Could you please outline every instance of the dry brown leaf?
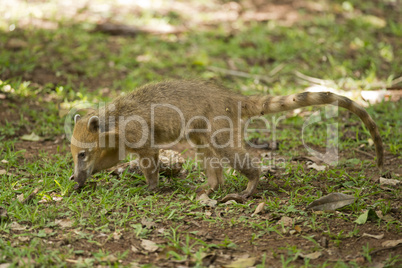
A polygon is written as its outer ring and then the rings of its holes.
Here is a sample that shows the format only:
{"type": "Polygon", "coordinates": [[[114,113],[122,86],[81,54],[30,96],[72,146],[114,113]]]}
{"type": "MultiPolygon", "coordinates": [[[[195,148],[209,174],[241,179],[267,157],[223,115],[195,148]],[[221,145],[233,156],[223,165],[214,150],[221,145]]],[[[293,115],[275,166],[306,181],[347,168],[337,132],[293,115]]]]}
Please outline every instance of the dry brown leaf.
{"type": "Polygon", "coordinates": [[[227,205],[236,204],[238,203],[234,200],[230,200],[224,203],[224,205],[227,205]]]}
{"type": "Polygon", "coordinates": [[[382,245],[384,247],[394,247],[400,244],[402,244],[402,239],[398,239],[400,240],[388,240],[383,242],[382,245]]]}
{"type": "Polygon", "coordinates": [[[328,211],[332,211],[345,206],[351,204],[355,201],[355,197],[353,196],[340,193],[332,193],[328,195],[327,195],[316,200],[309,204],[306,209],[317,210],[328,211]]]}
{"type": "Polygon", "coordinates": [[[250,258],[244,258],[236,260],[229,264],[224,266],[224,267],[233,268],[242,268],[251,267],[255,264],[256,260],[255,256],[250,258]]]}
{"type": "Polygon", "coordinates": [[[112,254],[108,255],[101,257],[101,261],[106,262],[114,263],[118,261],[118,258],[116,257],[112,254]]]}
{"type": "Polygon", "coordinates": [[[24,135],[20,137],[20,139],[28,141],[32,141],[36,142],[42,140],[43,140],[43,138],[37,135],[33,132],[34,133],[24,135]]]}
{"type": "Polygon", "coordinates": [[[56,219],[55,222],[55,224],[59,225],[62,228],[68,228],[72,227],[73,223],[73,221],[66,219],[56,219]]]}
{"type": "Polygon", "coordinates": [[[384,234],[376,235],[369,234],[367,233],[363,233],[362,237],[369,237],[377,239],[382,239],[384,236],[384,234]]]}
{"type": "Polygon", "coordinates": [[[0,175],[4,175],[8,173],[7,172],[5,169],[0,169],[0,175]]]}
{"type": "Polygon", "coordinates": [[[1,163],[6,164],[10,162],[5,159],[4,159],[0,161],[1,163]]]}
{"type": "Polygon", "coordinates": [[[200,204],[201,204],[211,207],[215,207],[217,204],[217,200],[210,199],[206,193],[202,193],[201,195],[196,198],[196,200],[200,202],[200,204]]]}
{"type": "Polygon", "coordinates": [[[254,212],[251,216],[253,216],[259,213],[264,210],[265,202],[261,202],[256,208],[254,212]]]}
{"type": "Polygon", "coordinates": [[[284,224],[282,225],[285,227],[289,227],[293,225],[293,219],[289,217],[285,216],[284,216],[276,223],[280,225],[284,224]]]}
{"type": "Polygon", "coordinates": [[[119,231],[115,231],[113,234],[113,239],[116,240],[120,240],[120,239],[122,235],[123,234],[119,231]]]}
{"type": "Polygon", "coordinates": [[[322,165],[318,165],[315,163],[311,163],[309,164],[308,162],[307,167],[309,169],[313,169],[319,171],[324,171],[326,170],[326,166],[322,165]]]}
{"type": "Polygon", "coordinates": [[[149,229],[155,228],[156,226],[156,224],[151,220],[146,218],[142,218],[141,220],[141,224],[145,227],[149,229]]]}
{"type": "Polygon", "coordinates": [[[157,251],[159,247],[158,246],[156,243],[150,240],[143,239],[141,242],[141,247],[145,250],[149,252],[153,252],[157,251]]]}
{"type": "Polygon", "coordinates": [[[27,226],[20,225],[20,224],[16,222],[12,222],[10,225],[10,228],[13,230],[18,231],[27,229],[27,226]]]}
{"type": "Polygon", "coordinates": [[[17,200],[21,203],[23,203],[24,199],[24,194],[20,194],[18,195],[17,196],[17,200]]]}
{"type": "Polygon", "coordinates": [[[319,251],[314,252],[309,254],[298,253],[300,254],[298,256],[302,257],[304,259],[313,259],[313,260],[318,258],[323,254],[319,251]]]}
{"type": "Polygon", "coordinates": [[[136,246],[132,245],[131,246],[131,251],[135,253],[140,253],[140,251],[136,246]]]}
{"type": "Polygon", "coordinates": [[[0,221],[3,220],[9,219],[8,218],[8,214],[6,209],[2,207],[0,207],[0,221]]]}
{"type": "Polygon", "coordinates": [[[302,231],[302,229],[300,225],[295,225],[294,227],[295,231],[297,231],[299,233],[303,232],[302,231]]]}
{"type": "Polygon", "coordinates": [[[402,181],[394,179],[387,179],[383,177],[380,177],[380,185],[389,185],[394,186],[398,185],[402,183],[402,181]]]}
{"type": "Polygon", "coordinates": [[[31,240],[30,239],[30,237],[26,236],[19,236],[18,239],[19,241],[24,242],[31,240]]]}

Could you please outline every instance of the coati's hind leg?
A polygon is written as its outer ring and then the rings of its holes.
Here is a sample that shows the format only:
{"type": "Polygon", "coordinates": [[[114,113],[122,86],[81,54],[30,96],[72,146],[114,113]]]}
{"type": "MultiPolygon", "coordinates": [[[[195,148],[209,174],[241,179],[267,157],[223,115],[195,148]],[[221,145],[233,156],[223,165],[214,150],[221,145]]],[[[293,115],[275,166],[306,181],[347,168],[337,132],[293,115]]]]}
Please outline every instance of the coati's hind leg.
{"type": "Polygon", "coordinates": [[[252,160],[246,150],[242,147],[238,148],[232,148],[226,147],[228,148],[223,148],[215,149],[215,153],[221,158],[228,159],[230,164],[233,168],[241,173],[248,178],[248,182],[246,190],[242,191],[243,192],[239,193],[245,197],[248,197],[254,194],[256,190],[259,180],[260,171],[259,169],[252,160]]]}
{"type": "Polygon", "coordinates": [[[224,184],[223,169],[219,160],[213,153],[209,148],[197,148],[197,159],[199,156],[202,160],[203,167],[207,177],[207,180],[209,188],[207,193],[209,194],[212,191],[214,191],[224,184]]]}
{"type": "Polygon", "coordinates": [[[139,164],[145,176],[148,187],[149,190],[153,190],[157,188],[159,179],[159,162],[158,164],[159,156],[159,150],[150,150],[148,151],[139,153],[139,164]]]}

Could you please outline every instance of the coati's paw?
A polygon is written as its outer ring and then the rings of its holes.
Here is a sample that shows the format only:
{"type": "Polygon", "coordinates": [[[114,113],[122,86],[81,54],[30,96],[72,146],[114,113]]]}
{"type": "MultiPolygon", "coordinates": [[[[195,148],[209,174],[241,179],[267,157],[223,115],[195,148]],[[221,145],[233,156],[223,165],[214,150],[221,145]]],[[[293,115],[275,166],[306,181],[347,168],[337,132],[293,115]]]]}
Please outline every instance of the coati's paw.
{"type": "Polygon", "coordinates": [[[195,191],[197,194],[202,192],[208,195],[216,191],[207,185],[203,185],[205,186],[198,187],[195,191]]]}
{"type": "Polygon", "coordinates": [[[244,198],[246,199],[251,196],[254,195],[255,191],[251,191],[245,190],[241,192],[240,195],[244,198]]]}
{"type": "Polygon", "coordinates": [[[158,186],[156,185],[148,185],[147,190],[153,192],[157,192],[158,188],[158,186]]]}

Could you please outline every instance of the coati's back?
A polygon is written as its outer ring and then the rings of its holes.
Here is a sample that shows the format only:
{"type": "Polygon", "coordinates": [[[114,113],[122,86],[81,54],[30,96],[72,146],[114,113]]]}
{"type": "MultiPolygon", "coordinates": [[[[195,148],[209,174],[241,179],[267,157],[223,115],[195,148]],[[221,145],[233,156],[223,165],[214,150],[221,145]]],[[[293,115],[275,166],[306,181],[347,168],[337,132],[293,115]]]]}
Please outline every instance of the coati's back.
{"type": "Polygon", "coordinates": [[[148,115],[151,111],[152,105],[154,105],[155,111],[161,106],[168,104],[178,108],[183,114],[184,118],[193,118],[194,116],[223,115],[229,111],[237,109],[238,102],[245,102],[248,98],[225,88],[220,87],[210,83],[194,81],[167,81],[158,83],[145,85],[137,90],[119,98],[112,102],[121,107],[118,114],[127,116],[133,113],[148,115]]]}

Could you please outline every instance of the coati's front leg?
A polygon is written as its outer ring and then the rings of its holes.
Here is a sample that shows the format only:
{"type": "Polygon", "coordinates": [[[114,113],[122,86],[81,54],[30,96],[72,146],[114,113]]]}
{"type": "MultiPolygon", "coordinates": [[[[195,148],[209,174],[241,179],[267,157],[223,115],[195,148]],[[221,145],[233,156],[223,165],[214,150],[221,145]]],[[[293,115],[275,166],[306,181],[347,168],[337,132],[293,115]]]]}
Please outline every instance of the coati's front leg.
{"type": "Polygon", "coordinates": [[[219,160],[213,153],[210,149],[206,148],[198,148],[197,151],[198,156],[202,157],[203,164],[203,168],[206,174],[209,188],[207,192],[207,194],[218,189],[219,187],[224,185],[223,168],[219,160]]]}
{"type": "Polygon", "coordinates": [[[148,150],[150,151],[140,152],[139,155],[140,159],[139,160],[139,164],[146,179],[147,184],[149,190],[154,190],[157,188],[159,179],[159,150],[148,150]]]}

